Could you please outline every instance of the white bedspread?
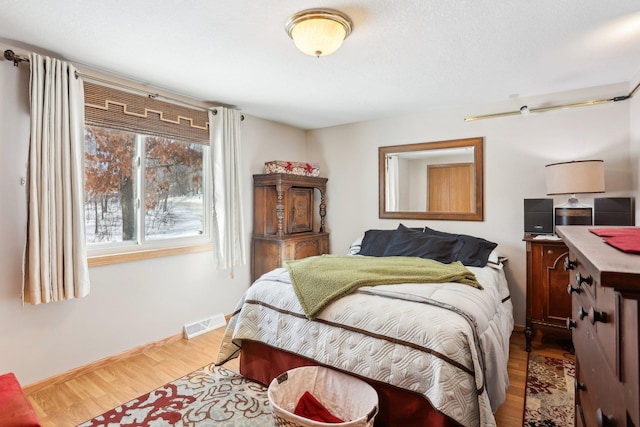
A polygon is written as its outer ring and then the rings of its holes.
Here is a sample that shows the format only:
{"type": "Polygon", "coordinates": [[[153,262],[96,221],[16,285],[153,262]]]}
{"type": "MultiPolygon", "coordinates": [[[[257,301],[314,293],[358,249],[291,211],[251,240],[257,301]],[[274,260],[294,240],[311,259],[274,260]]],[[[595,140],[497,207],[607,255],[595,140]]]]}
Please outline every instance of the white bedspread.
{"type": "Polygon", "coordinates": [[[456,283],[434,284],[406,284],[365,287],[331,304],[313,321],[307,320],[291,285],[287,270],[282,267],[264,275],[250,287],[236,307],[236,314],[230,319],[216,362],[220,364],[238,355],[243,339],[254,340],[309,358],[328,366],[423,394],[435,408],[465,426],[496,426],[493,411],[503,403],[509,383],[507,369],[510,336],[513,328],[512,306],[503,269],[468,267],[485,289],[480,290],[456,283]]]}

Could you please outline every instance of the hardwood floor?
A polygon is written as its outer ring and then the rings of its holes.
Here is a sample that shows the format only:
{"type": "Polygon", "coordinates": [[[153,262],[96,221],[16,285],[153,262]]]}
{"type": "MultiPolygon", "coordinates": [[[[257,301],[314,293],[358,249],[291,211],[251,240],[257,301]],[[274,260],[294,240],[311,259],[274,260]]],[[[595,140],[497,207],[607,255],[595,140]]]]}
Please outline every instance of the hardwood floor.
{"type": "MultiPolygon", "coordinates": [[[[29,399],[37,412],[43,427],[62,427],[75,426],[108,410],[176,379],[212,362],[215,358],[224,329],[219,329],[189,340],[183,339],[171,341],[161,346],[151,348],[141,353],[99,368],[63,382],[29,393],[29,387],[25,387],[29,399]]],[[[514,332],[511,338],[508,368],[510,380],[510,386],[505,403],[499,408],[495,415],[499,427],[522,426],[527,359],[523,332],[514,332]]],[[[533,352],[559,358],[574,358],[568,351],[557,345],[538,342],[533,343],[533,352]]],[[[235,359],[224,366],[228,369],[238,371],[238,361],[235,359]]]]}

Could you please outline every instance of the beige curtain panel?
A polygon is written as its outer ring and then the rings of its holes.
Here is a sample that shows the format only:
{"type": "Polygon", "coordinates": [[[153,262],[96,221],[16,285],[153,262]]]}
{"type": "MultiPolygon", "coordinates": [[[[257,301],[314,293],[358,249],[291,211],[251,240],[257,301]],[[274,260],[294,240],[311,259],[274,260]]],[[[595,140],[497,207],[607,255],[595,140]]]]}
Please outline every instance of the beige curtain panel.
{"type": "Polygon", "coordinates": [[[66,62],[32,53],[30,57],[31,76],[30,89],[31,132],[29,146],[27,180],[27,234],[24,258],[23,303],[39,304],[86,296],[90,286],[85,242],[83,201],[84,119],[84,101],[82,80],[75,78],[75,68],[66,62]]]}
{"type": "Polygon", "coordinates": [[[213,240],[214,264],[217,269],[232,269],[237,265],[246,264],[240,174],[241,116],[238,111],[221,107],[217,107],[216,114],[209,110],[209,121],[212,125],[210,133],[210,147],[213,190],[213,240]]]}

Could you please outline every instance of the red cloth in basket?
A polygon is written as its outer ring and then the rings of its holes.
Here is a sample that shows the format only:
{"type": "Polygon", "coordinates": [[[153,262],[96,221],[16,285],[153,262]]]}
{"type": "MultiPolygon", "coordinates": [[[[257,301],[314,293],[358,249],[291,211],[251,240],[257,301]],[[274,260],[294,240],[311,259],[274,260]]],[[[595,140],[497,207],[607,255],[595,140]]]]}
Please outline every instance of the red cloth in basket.
{"type": "Polygon", "coordinates": [[[305,391],[298,401],[294,413],[296,415],[316,421],[327,423],[342,423],[345,421],[330,413],[326,407],[309,392],[305,391]]]}

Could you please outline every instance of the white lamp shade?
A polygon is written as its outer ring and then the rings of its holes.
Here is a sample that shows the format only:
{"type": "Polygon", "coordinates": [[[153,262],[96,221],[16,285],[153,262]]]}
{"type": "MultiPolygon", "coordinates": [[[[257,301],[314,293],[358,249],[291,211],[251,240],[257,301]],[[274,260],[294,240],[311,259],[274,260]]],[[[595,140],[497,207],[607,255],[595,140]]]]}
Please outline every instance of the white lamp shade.
{"type": "Polygon", "coordinates": [[[601,160],[588,160],[584,161],[576,161],[550,164],[545,166],[546,172],[547,195],[589,193],[599,193],[605,191],[604,168],[604,162],[601,160]]]}

